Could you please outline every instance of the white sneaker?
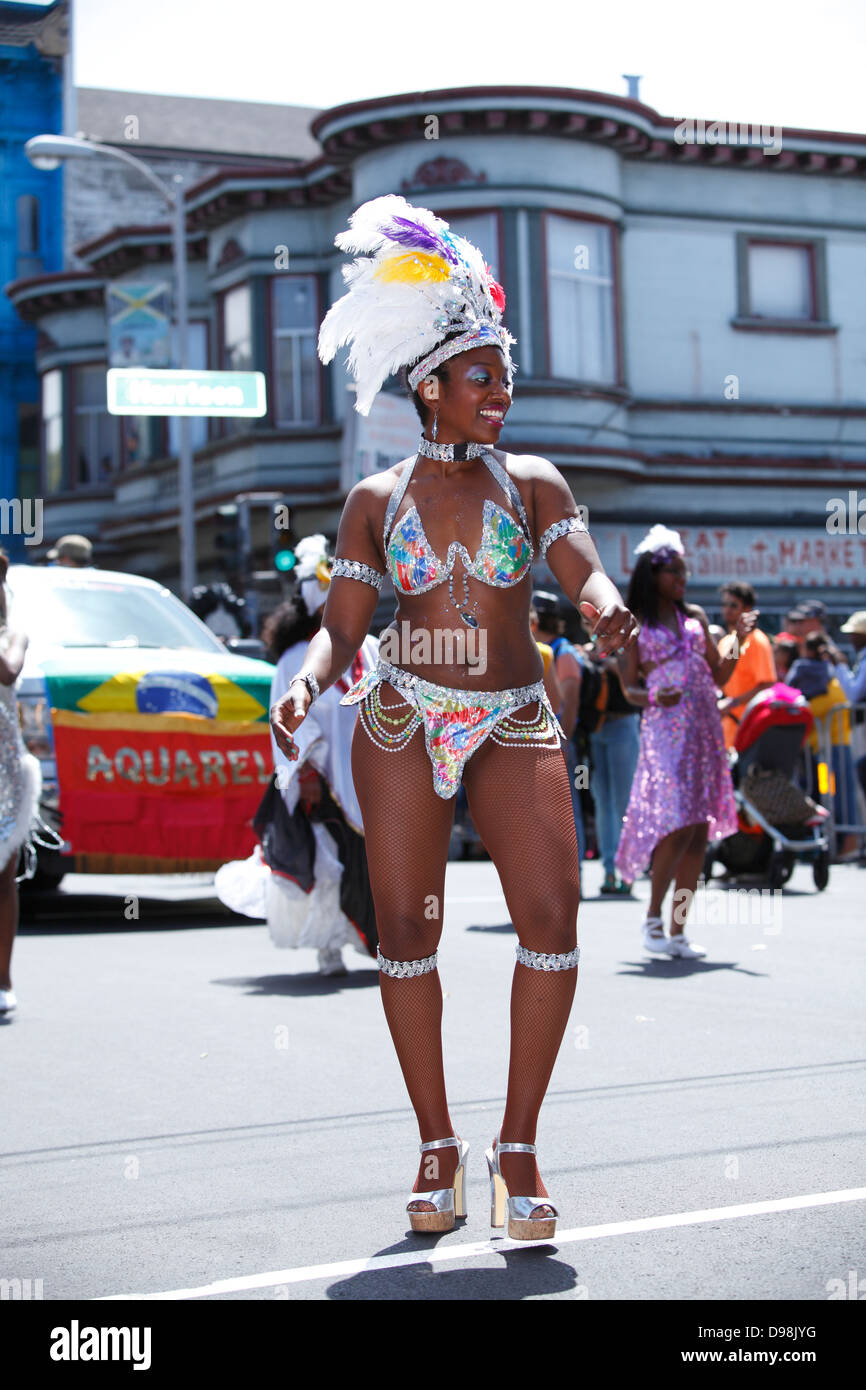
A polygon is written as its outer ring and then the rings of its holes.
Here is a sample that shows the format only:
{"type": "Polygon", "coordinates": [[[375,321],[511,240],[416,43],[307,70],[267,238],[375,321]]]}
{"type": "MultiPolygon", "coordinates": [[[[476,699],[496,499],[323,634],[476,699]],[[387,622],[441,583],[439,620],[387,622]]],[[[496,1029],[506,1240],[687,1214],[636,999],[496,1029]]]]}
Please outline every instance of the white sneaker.
{"type": "Polygon", "coordinates": [[[704,957],[708,954],[705,949],[699,945],[688,941],[684,935],[679,934],[669,937],[670,954],[680,958],[695,959],[704,957]]]}
{"type": "Polygon", "coordinates": [[[13,1011],[17,1006],[17,1000],[13,991],[10,987],[9,989],[0,989],[0,1013],[7,1013],[13,1011]]]}
{"type": "Polygon", "coordinates": [[[669,938],[665,936],[663,922],[660,917],[648,917],[642,927],[642,937],[644,948],[651,953],[666,954],[671,954],[669,938]]]}
{"type": "Polygon", "coordinates": [[[338,948],[327,948],[318,950],[319,973],[324,976],[346,975],[348,972],[343,960],[342,950],[338,948]]]}

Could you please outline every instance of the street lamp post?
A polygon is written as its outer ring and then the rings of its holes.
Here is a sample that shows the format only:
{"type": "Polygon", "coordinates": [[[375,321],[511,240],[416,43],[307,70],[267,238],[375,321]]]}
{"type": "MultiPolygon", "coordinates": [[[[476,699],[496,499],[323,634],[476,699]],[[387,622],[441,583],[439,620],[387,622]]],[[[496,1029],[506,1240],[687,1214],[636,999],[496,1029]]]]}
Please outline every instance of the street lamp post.
{"type": "MultiPolygon", "coordinates": [[[[117,159],[136,169],[160,194],[171,211],[175,289],[175,314],[177,334],[177,368],[189,368],[188,351],[187,266],[184,201],[181,188],[182,176],[177,174],[172,177],[176,187],[174,191],[145,163],[126,151],[83,136],[39,135],[25,142],[25,153],[36,168],[52,169],[68,158],[106,156],[117,159]]],[[[196,583],[193,468],[189,418],[181,415],[178,419],[179,431],[179,480],[178,495],[180,534],[180,563],[182,596],[188,600],[196,583]]]]}

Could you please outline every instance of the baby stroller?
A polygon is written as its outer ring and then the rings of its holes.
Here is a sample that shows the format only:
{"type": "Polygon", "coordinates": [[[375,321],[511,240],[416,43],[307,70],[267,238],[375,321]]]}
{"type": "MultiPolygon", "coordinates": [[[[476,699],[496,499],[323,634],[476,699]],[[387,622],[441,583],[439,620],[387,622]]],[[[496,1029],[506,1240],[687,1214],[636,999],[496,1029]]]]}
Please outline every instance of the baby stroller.
{"type": "Polygon", "coordinates": [[[793,781],[800,751],[813,726],[813,717],[807,701],[799,691],[780,682],[758,693],[747,705],[735,739],[731,767],[740,826],[735,834],[709,847],[703,871],[708,880],[717,859],[732,877],[757,874],[766,878],[771,889],[781,889],[791,876],[797,860],[811,861],[815,886],[820,892],[828,886],[830,859],[828,839],[823,830],[824,811],[811,805],[793,781]]]}

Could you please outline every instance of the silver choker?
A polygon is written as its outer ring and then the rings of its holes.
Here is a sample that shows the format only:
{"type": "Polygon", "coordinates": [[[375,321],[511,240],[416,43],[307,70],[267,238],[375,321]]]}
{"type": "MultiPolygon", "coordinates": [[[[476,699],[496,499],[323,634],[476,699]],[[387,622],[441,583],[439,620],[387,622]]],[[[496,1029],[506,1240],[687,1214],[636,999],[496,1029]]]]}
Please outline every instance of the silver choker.
{"type": "Polygon", "coordinates": [[[422,455],[442,461],[454,461],[454,448],[466,450],[465,458],[469,459],[481,456],[488,446],[473,442],[468,442],[464,445],[442,445],[428,440],[422,435],[419,442],[418,451],[422,455]]]}

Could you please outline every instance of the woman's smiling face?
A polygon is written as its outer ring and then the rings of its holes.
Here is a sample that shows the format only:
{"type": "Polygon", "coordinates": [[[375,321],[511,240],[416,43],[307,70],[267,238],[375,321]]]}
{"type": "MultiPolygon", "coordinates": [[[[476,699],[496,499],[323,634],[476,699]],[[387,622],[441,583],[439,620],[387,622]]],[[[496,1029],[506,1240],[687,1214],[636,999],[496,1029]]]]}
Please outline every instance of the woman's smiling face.
{"type": "Polygon", "coordinates": [[[426,390],[421,390],[422,398],[432,411],[438,409],[438,442],[445,444],[472,441],[495,446],[511,401],[512,377],[501,350],[494,346],[483,346],[456,355],[445,363],[446,378],[439,381],[439,399],[431,402],[427,399],[426,390]]]}

